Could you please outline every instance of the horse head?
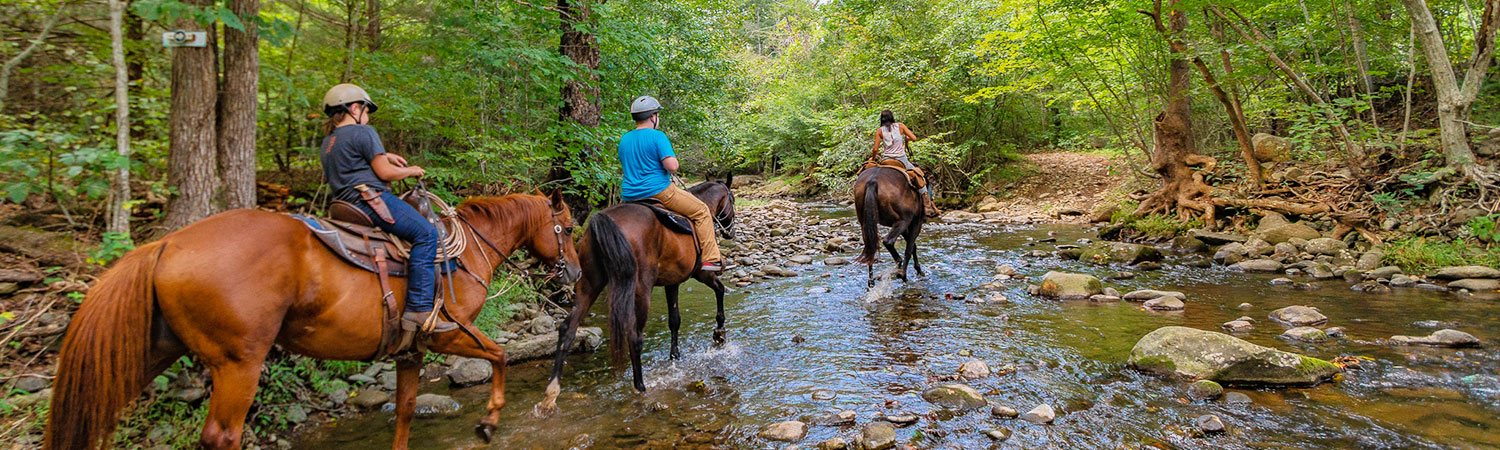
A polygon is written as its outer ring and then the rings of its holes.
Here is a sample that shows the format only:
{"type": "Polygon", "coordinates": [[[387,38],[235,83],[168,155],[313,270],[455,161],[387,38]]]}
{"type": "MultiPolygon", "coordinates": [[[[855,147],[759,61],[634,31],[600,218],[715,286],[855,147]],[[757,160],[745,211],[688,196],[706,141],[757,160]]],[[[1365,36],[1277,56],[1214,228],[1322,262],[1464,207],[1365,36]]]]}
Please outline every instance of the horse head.
{"type": "Polygon", "coordinates": [[[725,239],[735,240],[735,235],[733,227],[736,216],[734,196],[731,187],[730,189],[732,177],[719,183],[724,186],[724,194],[714,206],[712,211],[716,229],[722,234],[725,239]]]}
{"type": "Polygon", "coordinates": [[[573,233],[575,225],[572,215],[562,196],[561,191],[554,189],[549,195],[541,195],[546,201],[549,214],[543,218],[541,226],[530,227],[533,231],[529,236],[525,236],[525,245],[532,255],[552,266],[554,274],[562,283],[569,284],[576,282],[582,274],[579,258],[574,244],[573,233]]]}

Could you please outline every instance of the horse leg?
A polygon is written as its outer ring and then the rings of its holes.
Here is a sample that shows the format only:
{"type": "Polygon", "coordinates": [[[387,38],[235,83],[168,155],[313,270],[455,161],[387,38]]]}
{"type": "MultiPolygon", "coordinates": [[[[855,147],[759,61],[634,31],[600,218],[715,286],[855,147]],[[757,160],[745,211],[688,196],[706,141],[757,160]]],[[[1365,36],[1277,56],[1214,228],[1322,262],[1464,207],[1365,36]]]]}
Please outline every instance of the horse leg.
{"type": "Polygon", "coordinates": [[[669,359],[673,360],[677,360],[681,358],[681,352],[679,346],[679,329],[681,320],[680,316],[679,299],[679,284],[664,286],[665,296],[668,307],[669,317],[668,321],[671,337],[671,346],[669,355],[669,359]]]}
{"type": "Polygon", "coordinates": [[[894,245],[897,238],[901,237],[910,224],[911,218],[905,218],[892,227],[883,240],[882,238],[882,243],[892,256],[893,260],[897,262],[901,269],[896,276],[905,282],[906,278],[906,258],[899,253],[894,245]]]}
{"type": "Polygon", "coordinates": [[[630,354],[632,365],[634,388],[643,394],[646,390],[643,379],[643,369],[641,357],[643,351],[644,331],[649,315],[649,304],[655,273],[650,273],[638,280],[635,294],[636,300],[635,304],[636,310],[636,326],[634,332],[628,336],[630,354]]]}
{"type": "Polygon", "coordinates": [[[237,449],[241,447],[241,440],[245,418],[254,398],[266,352],[260,352],[255,356],[242,361],[226,361],[210,367],[213,384],[208,415],[200,439],[200,446],[207,449],[237,449]]]}
{"type": "MultiPolygon", "coordinates": [[[[429,350],[434,352],[487,360],[492,366],[491,390],[486,415],[475,428],[476,435],[487,443],[491,440],[494,429],[497,427],[501,408],[505,405],[505,383],[507,363],[504,349],[476,328],[471,330],[475,332],[472,338],[463,332],[442,334],[429,346],[429,350]]],[[[551,386],[556,386],[558,380],[554,378],[551,386]]],[[[556,393],[548,392],[554,401],[556,393]]],[[[420,369],[420,360],[415,368],[420,369]]],[[[413,372],[414,387],[416,372],[413,372]]]]}
{"type": "Polygon", "coordinates": [[[726,288],[717,275],[710,272],[699,272],[697,279],[715,291],[717,307],[716,322],[716,327],[713,334],[713,338],[716,344],[722,345],[727,341],[725,325],[726,318],[724,304],[724,296],[726,292],[726,288]]]}
{"type": "Polygon", "coordinates": [[[548,417],[556,412],[556,399],[560,392],[560,379],[566,359],[571,350],[577,331],[592,305],[603,288],[603,284],[592,280],[586,275],[579,280],[576,286],[574,304],[567,318],[559,329],[558,349],[554,357],[552,375],[546,388],[544,399],[533,406],[533,415],[537,417],[548,417]]]}
{"type": "Polygon", "coordinates": [[[422,362],[422,354],[409,354],[396,358],[397,384],[396,395],[394,401],[396,417],[396,428],[393,449],[402,450],[407,449],[410,437],[410,426],[414,415],[415,401],[422,362]]]}
{"type": "Polygon", "coordinates": [[[925,274],[918,260],[917,253],[917,247],[916,240],[920,233],[922,225],[922,221],[915,221],[907,232],[905,237],[906,243],[906,253],[913,265],[918,276],[925,277],[925,274]]]}

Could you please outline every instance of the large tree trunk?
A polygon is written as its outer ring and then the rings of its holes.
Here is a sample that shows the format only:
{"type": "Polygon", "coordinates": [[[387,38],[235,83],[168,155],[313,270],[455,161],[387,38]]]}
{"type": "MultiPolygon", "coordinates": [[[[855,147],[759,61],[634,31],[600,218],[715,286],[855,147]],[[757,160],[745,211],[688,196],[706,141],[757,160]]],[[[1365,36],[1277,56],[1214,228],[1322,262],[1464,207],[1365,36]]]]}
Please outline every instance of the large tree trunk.
{"type": "Polygon", "coordinates": [[[116,110],[115,118],[116,126],[116,147],[117,154],[123,164],[116,168],[112,178],[106,231],[128,239],[130,234],[129,221],[131,213],[127,206],[130,195],[129,182],[130,128],[128,94],[128,71],[125,62],[123,27],[124,4],[123,0],[109,0],[111,47],[111,60],[115,73],[114,94],[116,110]]]}
{"type": "MultiPolygon", "coordinates": [[[[1203,166],[1211,170],[1214,163],[1213,158],[1198,154],[1191,130],[1190,65],[1179,45],[1173,45],[1168,65],[1169,79],[1166,109],[1155,120],[1154,148],[1152,158],[1152,167],[1162,178],[1162,189],[1142,201],[1135,214],[1141,215],[1155,213],[1176,214],[1183,222],[1193,218],[1193,211],[1202,211],[1206,227],[1214,227],[1214,205],[1205,199],[1211,188],[1203,182],[1203,176],[1192,167],[1203,166]]],[[[1167,31],[1163,35],[1172,41],[1170,36],[1182,34],[1187,25],[1186,15],[1175,9],[1176,0],[1169,5],[1167,31]]],[[[1159,25],[1163,12],[1159,0],[1155,4],[1155,20],[1159,25]]]]}
{"type": "Polygon", "coordinates": [[[229,9],[245,23],[244,31],[226,27],[224,31],[224,89],[219,108],[218,154],[224,198],[224,206],[228,209],[247,209],[256,207],[255,164],[257,121],[257,102],[259,65],[258,52],[258,31],[254,20],[258,16],[259,0],[229,0],[229,9]]]}
{"type": "MultiPolygon", "coordinates": [[[[179,47],[174,49],[171,73],[171,86],[168,185],[177,190],[169,202],[165,225],[169,229],[176,229],[214,213],[213,197],[218,184],[217,172],[216,135],[217,66],[215,60],[215,35],[208,32],[206,47],[179,47]]],[[[193,19],[181,19],[176,22],[177,28],[188,31],[208,31],[193,19]]],[[[201,7],[212,6],[214,0],[191,0],[190,4],[201,7]]]]}
{"type": "Polygon", "coordinates": [[[1404,0],[1419,42],[1432,74],[1433,83],[1437,94],[1440,136],[1447,167],[1469,171],[1476,166],[1476,158],[1469,144],[1468,133],[1468,121],[1471,106],[1478,94],[1480,86],[1493,59],[1497,28],[1500,24],[1500,0],[1486,0],[1482,16],[1483,20],[1476,32],[1473,51],[1468,69],[1460,85],[1444,45],[1438,26],[1424,0],[1404,0]]]}
{"type": "MultiPolygon", "coordinates": [[[[597,21],[592,9],[592,0],[558,0],[557,9],[561,18],[561,36],[559,46],[560,53],[571,60],[582,73],[573,79],[565,82],[561,89],[562,105],[559,112],[562,120],[582,127],[597,128],[602,121],[596,72],[600,59],[600,50],[595,36],[592,31],[597,21]]],[[[580,164],[588,152],[581,148],[576,148],[580,143],[563,141],[557,144],[561,153],[553,163],[548,178],[548,182],[568,180],[572,177],[569,168],[580,164]]],[[[580,195],[572,194],[565,197],[576,217],[584,217],[591,208],[586,198],[580,195]]]]}

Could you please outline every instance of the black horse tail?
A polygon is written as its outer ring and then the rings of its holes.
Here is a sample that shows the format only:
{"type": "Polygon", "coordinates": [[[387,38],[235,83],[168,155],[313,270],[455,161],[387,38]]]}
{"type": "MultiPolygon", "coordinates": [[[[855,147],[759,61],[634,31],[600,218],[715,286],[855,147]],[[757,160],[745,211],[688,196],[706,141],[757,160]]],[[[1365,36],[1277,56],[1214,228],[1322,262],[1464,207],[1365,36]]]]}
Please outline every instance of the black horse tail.
{"type": "Polygon", "coordinates": [[[861,225],[863,241],[863,250],[856,262],[867,264],[872,264],[875,260],[876,253],[879,245],[878,228],[879,224],[878,215],[878,182],[877,177],[871,177],[865,183],[862,205],[859,220],[861,225]]]}
{"type": "Polygon", "coordinates": [[[610,326],[611,331],[610,344],[612,362],[617,366],[623,363],[628,353],[629,341],[636,333],[635,288],[637,264],[628,241],[610,216],[603,214],[597,214],[589,220],[588,231],[592,238],[595,265],[594,269],[606,273],[608,279],[610,326]]]}

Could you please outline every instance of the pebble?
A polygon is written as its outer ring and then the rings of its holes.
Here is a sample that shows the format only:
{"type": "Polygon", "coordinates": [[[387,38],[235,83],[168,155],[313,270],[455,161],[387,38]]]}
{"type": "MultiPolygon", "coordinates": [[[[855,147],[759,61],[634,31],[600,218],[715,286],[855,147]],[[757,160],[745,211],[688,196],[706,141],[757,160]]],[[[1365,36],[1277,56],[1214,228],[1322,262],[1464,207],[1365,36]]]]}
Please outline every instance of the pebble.
{"type": "Polygon", "coordinates": [[[1013,419],[1019,416],[1020,414],[1016,409],[1003,405],[994,405],[991,410],[992,416],[1004,419],[1013,419]]]}
{"type": "Polygon", "coordinates": [[[793,420],[776,423],[768,426],[759,433],[758,436],[765,439],[777,441],[793,442],[801,439],[807,434],[807,427],[805,423],[793,420]]]}
{"type": "Polygon", "coordinates": [[[1011,430],[1003,428],[996,429],[992,429],[985,431],[985,435],[996,441],[1004,441],[1009,439],[1012,434],[1011,430]]]}
{"type": "Polygon", "coordinates": [[[1218,416],[1210,414],[1201,416],[1196,421],[1198,429],[1206,433],[1217,433],[1225,431],[1225,425],[1218,416]]]}
{"type": "Polygon", "coordinates": [[[817,448],[820,450],[843,450],[849,448],[848,443],[844,438],[834,437],[818,443],[817,448]]]}
{"type": "Polygon", "coordinates": [[[957,370],[959,378],[970,380],[978,379],[987,377],[992,373],[989,367],[985,362],[978,360],[970,360],[961,364],[957,370]]]}
{"type": "Polygon", "coordinates": [[[1054,410],[1048,404],[1040,404],[1020,417],[1021,419],[1032,423],[1045,424],[1053,422],[1056,416],[1054,410]]]}

